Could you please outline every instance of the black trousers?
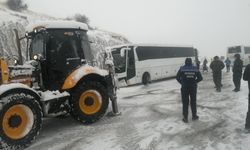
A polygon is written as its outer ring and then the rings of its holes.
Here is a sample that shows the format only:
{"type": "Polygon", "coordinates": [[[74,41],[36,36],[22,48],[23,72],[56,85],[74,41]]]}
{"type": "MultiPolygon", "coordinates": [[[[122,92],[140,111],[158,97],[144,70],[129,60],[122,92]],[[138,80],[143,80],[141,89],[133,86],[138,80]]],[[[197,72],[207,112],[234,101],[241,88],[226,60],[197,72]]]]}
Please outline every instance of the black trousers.
{"type": "Polygon", "coordinates": [[[220,71],[216,72],[213,72],[213,80],[216,87],[216,89],[221,89],[222,83],[221,85],[222,76],[222,72],[220,71]]]}
{"type": "Polygon", "coordinates": [[[249,86],[249,90],[248,101],[248,110],[246,118],[245,128],[250,129],[250,82],[248,82],[249,86]]]}
{"type": "Polygon", "coordinates": [[[230,65],[226,65],[227,72],[230,72],[230,65]]]}
{"type": "Polygon", "coordinates": [[[240,90],[241,82],[242,74],[240,73],[234,73],[233,76],[233,80],[235,87],[235,89],[240,90]]]}
{"type": "Polygon", "coordinates": [[[195,87],[182,87],[181,90],[182,99],[183,107],[183,117],[187,117],[186,118],[188,117],[188,112],[189,102],[191,105],[192,115],[193,117],[197,115],[196,97],[197,91],[197,86],[193,86],[195,87]]]}

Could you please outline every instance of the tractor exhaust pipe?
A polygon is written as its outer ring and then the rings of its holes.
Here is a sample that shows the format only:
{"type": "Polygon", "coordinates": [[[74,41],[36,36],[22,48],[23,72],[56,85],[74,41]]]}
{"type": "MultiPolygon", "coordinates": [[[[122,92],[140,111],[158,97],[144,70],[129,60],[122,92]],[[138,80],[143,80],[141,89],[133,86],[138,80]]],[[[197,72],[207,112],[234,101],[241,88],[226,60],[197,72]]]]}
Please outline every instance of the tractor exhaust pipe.
{"type": "Polygon", "coordinates": [[[112,111],[108,113],[108,116],[113,117],[113,116],[117,116],[121,115],[121,112],[119,112],[118,107],[117,101],[117,97],[118,96],[114,95],[110,97],[112,104],[112,111]]]}
{"type": "Polygon", "coordinates": [[[18,55],[19,59],[18,57],[18,63],[19,65],[23,65],[23,62],[21,48],[20,39],[18,34],[18,30],[16,29],[14,29],[14,30],[16,37],[16,42],[18,51],[18,55]]]}
{"type": "Polygon", "coordinates": [[[112,102],[112,110],[114,114],[120,114],[119,109],[118,111],[117,97],[116,96],[111,100],[112,102]]]}

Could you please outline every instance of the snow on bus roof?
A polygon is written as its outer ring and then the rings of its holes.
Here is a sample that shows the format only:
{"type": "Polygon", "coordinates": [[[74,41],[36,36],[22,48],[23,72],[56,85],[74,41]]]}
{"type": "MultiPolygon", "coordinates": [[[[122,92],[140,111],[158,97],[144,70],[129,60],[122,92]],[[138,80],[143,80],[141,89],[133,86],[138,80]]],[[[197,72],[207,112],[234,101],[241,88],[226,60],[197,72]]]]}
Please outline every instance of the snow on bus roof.
{"type": "Polygon", "coordinates": [[[87,24],[74,21],[56,20],[58,21],[45,21],[37,22],[30,24],[26,27],[26,32],[30,32],[34,31],[35,28],[39,28],[54,29],[77,29],[86,30],[87,32],[88,28],[87,24]]]}
{"type": "Polygon", "coordinates": [[[141,46],[146,47],[186,47],[195,48],[191,45],[171,45],[157,44],[133,44],[129,43],[129,44],[116,45],[111,47],[108,47],[108,49],[121,48],[119,47],[133,46],[137,47],[141,46]]]}

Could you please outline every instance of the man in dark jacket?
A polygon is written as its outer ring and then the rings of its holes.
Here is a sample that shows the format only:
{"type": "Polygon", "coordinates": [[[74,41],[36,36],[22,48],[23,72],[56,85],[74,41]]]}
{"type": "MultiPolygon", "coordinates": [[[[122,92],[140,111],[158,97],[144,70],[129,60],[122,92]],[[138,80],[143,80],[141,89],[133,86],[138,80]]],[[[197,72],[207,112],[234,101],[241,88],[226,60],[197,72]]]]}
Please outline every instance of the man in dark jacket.
{"type": "Polygon", "coordinates": [[[206,58],[205,58],[203,62],[203,72],[207,71],[208,72],[207,64],[208,62],[206,58]]]}
{"type": "Polygon", "coordinates": [[[233,69],[233,80],[235,87],[235,89],[233,91],[237,92],[241,90],[240,89],[242,74],[243,62],[240,58],[240,55],[239,54],[235,54],[235,59],[233,67],[232,71],[233,69]]]}
{"type": "Polygon", "coordinates": [[[221,92],[222,82],[221,84],[222,76],[222,70],[225,66],[223,62],[220,60],[218,56],[215,56],[213,61],[211,62],[210,67],[212,69],[213,75],[213,79],[216,89],[217,92],[221,92]]]}
{"type": "Polygon", "coordinates": [[[197,83],[201,81],[203,79],[200,72],[197,67],[193,66],[192,63],[192,59],[190,58],[186,58],[185,63],[185,65],[181,67],[180,68],[178,72],[176,77],[177,81],[182,85],[181,90],[183,109],[183,122],[187,123],[188,121],[188,114],[189,98],[190,96],[191,101],[192,119],[194,120],[198,120],[199,118],[197,114],[196,101],[197,87],[197,83]]]}
{"type": "Polygon", "coordinates": [[[245,128],[250,131],[250,64],[248,64],[245,69],[243,76],[243,80],[248,81],[248,87],[249,91],[248,100],[248,110],[246,119],[245,128]]]}

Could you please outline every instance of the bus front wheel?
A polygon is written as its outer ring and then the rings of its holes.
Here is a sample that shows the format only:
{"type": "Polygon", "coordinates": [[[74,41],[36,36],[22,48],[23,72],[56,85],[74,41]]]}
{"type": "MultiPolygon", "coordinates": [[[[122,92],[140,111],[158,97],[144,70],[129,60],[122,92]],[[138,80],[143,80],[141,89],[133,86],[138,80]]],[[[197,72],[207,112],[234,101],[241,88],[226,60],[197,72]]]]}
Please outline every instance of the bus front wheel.
{"type": "Polygon", "coordinates": [[[142,78],[142,82],[144,85],[148,85],[151,81],[150,74],[148,73],[144,73],[142,78]]]}

